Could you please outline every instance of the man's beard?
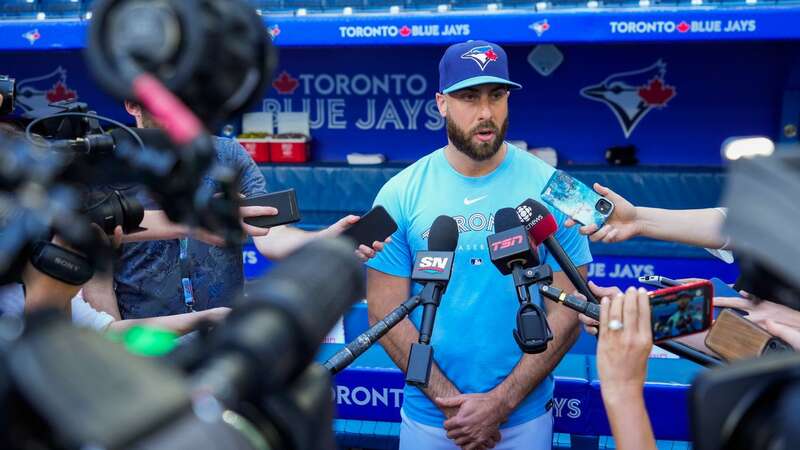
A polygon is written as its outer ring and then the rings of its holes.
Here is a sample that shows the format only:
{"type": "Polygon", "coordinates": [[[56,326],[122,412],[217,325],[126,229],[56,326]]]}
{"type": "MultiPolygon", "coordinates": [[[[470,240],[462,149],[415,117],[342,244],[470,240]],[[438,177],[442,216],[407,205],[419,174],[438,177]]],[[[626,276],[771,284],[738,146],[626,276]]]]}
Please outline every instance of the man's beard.
{"type": "Polygon", "coordinates": [[[447,133],[450,141],[456,149],[476,161],[483,161],[491,158],[498,152],[503,143],[507,131],[508,123],[508,118],[507,116],[502,125],[501,129],[498,130],[494,123],[490,121],[483,122],[472,129],[468,133],[459,128],[456,124],[451,121],[447,120],[447,133]],[[472,140],[472,138],[478,130],[483,130],[488,128],[493,132],[495,136],[493,140],[476,144],[472,140]]]}

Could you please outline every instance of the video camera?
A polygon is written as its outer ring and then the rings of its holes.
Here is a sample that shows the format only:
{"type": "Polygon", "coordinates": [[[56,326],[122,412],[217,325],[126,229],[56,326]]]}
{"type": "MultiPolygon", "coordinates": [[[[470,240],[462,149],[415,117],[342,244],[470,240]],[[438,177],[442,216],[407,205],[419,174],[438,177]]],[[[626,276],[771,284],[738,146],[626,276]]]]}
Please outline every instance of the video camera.
{"type": "MultiPolygon", "coordinates": [[[[737,161],[731,165],[723,203],[730,208],[723,231],[730,239],[740,264],[741,274],[738,285],[759,297],[782,304],[800,311],[800,272],[796,269],[800,258],[800,241],[796,232],[796,224],[800,222],[800,158],[796,150],[779,152],[769,157],[737,161]]],[[[697,450],[796,449],[800,426],[800,356],[796,353],[775,353],[758,358],[739,362],[703,373],[695,380],[691,392],[694,445],[697,450]]]]}
{"type": "Polygon", "coordinates": [[[79,330],[58,315],[44,314],[27,319],[24,328],[19,322],[0,320],[0,447],[17,449],[70,448],[203,450],[208,449],[254,450],[258,449],[333,450],[331,386],[328,370],[311,362],[324,336],[347,309],[365,294],[362,266],[345,239],[316,239],[287,258],[248,291],[225,322],[174,354],[167,361],[149,360],[129,355],[123,348],[88,330],[79,330]],[[310,266],[315,268],[313,277],[305,276],[310,266]]]}
{"type": "MultiPolygon", "coordinates": [[[[2,142],[3,147],[15,147],[10,156],[26,163],[0,170],[1,208],[0,221],[6,225],[0,232],[0,249],[9,250],[0,260],[0,280],[14,279],[29,254],[30,245],[55,233],[94,262],[104,259],[101,249],[105,248],[87,217],[107,232],[119,224],[129,232],[138,228],[142,208],[126,190],[129,184],[143,185],[172,221],[204,228],[223,236],[228,243],[241,242],[243,236],[239,221],[239,173],[217,162],[213,139],[206,130],[212,130],[231,115],[245,110],[258,99],[269,82],[276,57],[260,17],[244,0],[168,0],[157,2],[138,0],[106,0],[95,3],[85,56],[90,70],[103,89],[121,100],[132,100],[144,106],[164,128],[156,145],[146,129],[137,131],[91,112],[86,104],[75,102],[57,102],[27,126],[28,145],[2,142]],[[120,128],[107,134],[100,125],[104,120],[120,128]],[[12,226],[23,217],[37,226],[12,226]],[[203,178],[212,178],[216,192],[204,185],[203,178]]],[[[9,84],[13,94],[13,79],[0,80],[0,90],[9,84]]]]}

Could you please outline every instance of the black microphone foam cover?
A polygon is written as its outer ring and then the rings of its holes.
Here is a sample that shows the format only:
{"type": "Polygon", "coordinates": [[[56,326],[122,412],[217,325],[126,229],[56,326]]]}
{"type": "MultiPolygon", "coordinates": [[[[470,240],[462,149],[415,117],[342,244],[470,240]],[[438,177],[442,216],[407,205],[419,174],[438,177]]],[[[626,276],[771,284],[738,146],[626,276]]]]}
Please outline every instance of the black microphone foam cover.
{"type": "Polygon", "coordinates": [[[522,225],[514,208],[501,208],[496,212],[494,220],[494,228],[496,234],[522,225]]]}
{"type": "Polygon", "coordinates": [[[436,218],[431,227],[428,240],[428,251],[443,251],[452,252],[456,250],[459,234],[458,227],[455,221],[452,217],[445,215],[441,215],[436,218]]]}

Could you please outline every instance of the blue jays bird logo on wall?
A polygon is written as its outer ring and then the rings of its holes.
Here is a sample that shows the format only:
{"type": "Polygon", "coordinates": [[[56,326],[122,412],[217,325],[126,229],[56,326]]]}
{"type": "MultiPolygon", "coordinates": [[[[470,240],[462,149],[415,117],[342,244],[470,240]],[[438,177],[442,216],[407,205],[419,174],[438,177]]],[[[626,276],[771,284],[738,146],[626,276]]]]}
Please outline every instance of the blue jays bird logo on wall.
{"type": "Polygon", "coordinates": [[[67,70],[59,66],[51,72],[44,75],[30,78],[22,79],[17,82],[17,92],[16,103],[22,113],[28,113],[48,106],[49,104],[64,100],[77,100],[79,96],[77,91],[70,88],[67,83],[67,70]]]}
{"type": "Polygon", "coordinates": [[[536,33],[537,37],[541,37],[546,31],[550,29],[550,26],[547,19],[546,19],[535,22],[528,26],[532,30],[536,33]]]}
{"type": "Polygon", "coordinates": [[[630,135],[648,112],[655,108],[664,108],[671,99],[675,97],[676,91],[674,86],[667,85],[665,81],[666,65],[661,59],[653,64],[643,69],[612,74],[600,83],[582,88],[580,93],[583,97],[604,103],[610,108],[617,118],[627,139],[630,135]]]}
{"type": "Polygon", "coordinates": [[[497,60],[498,56],[497,54],[491,46],[479,46],[471,49],[460,57],[463,59],[470,59],[476,62],[482,72],[489,63],[497,60]]]}

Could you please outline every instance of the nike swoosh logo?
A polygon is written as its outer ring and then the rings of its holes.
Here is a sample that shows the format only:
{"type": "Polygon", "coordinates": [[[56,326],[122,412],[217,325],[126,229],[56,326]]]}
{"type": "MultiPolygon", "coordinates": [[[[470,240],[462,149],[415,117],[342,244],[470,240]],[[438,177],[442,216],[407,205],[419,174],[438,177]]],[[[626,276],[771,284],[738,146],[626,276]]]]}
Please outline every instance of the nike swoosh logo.
{"type": "Polygon", "coordinates": [[[466,198],[464,198],[463,202],[465,206],[468,206],[473,204],[487,197],[489,195],[486,195],[472,199],[466,198]]]}

